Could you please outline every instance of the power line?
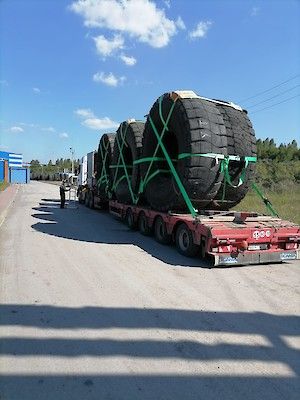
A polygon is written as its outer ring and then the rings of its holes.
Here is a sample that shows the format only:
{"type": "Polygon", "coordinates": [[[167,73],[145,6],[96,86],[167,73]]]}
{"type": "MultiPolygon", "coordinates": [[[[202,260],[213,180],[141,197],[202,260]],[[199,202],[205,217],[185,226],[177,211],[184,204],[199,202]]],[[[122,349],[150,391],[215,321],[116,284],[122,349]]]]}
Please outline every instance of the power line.
{"type": "Polygon", "coordinates": [[[252,113],[250,114],[254,114],[262,111],[273,107],[286,102],[300,96],[300,94],[299,94],[295,96],[293,96],[284,100],[280,102],[275,103],[269,106],[259,110],[255,110],[254,112],[249,111],[252,113]]]}
{"type": "Polygon", "coordinates": [[[300,86],[300,84],[299,84],[295,86],[286,90],[275,95],[267,99],[263,100],[260,102],[253,105],[247,107],[247,109],[255,107],[258,105],[263,104],[261,103],[267,102],[275,98],[292,90],[300,86]]]}
{"type": "Polygon", "coordinates": [[[243,102],[259,96],[262,94],[267,93],[271,91],[276,88],[277,88],[294,79],[300,76],[300,74],[298,74],[294,76],[285,81],[282,82],[268,89],[258,93],[254,95],[244,99],[240,100],[240,102],[243,102]]]}

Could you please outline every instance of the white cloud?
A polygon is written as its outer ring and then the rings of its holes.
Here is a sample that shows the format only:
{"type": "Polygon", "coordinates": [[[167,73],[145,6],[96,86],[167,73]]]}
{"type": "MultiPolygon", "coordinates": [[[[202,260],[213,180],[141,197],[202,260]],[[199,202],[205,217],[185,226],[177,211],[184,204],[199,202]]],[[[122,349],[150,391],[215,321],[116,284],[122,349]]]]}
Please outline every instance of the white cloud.
{"type": "Polygon", "coordinates": [[[119,123],[112,120],[108,117],[99,118],[89,109],[78,109],[73,112],[84,120],[80,123],[84,126],[90,129],[97,130],[103,130],[114,129],[118,127],[119,123]]]}
{"type": "Polygon", "coordinates": [[[64,132],[63,132],[59,134],[59,136],[61,139],[65,139],[69,137],[68,133],[64,132]]]}
{"type": "Polygon", "coordinates": [[[126,65],[130,66],[134,66],[136,64],[137,60],[132,56],[126,56],[125,54],[121,54],[120,57],[120,58],[126,65]]]}
{"type": "Polygon", "coordinates": [[[56,132],[56,129],[53,127],[52,126],[44,127],[39,124],[35,123],[33,123],[19,122],[18,125],[28,128],[32,128],[47,132],[52,132],[52,133],[56,132]]]}
{"type": "Polygon", "coordinates": [[[116,87],[124,82],[127,79],[123,76],[121,77],[117,77],[111,72],[107,74],[106,74],[103,72],[98,72],[93,75],[93,80],[98,83],[103,83],[109,86],[116,87]]]}
{"type": "Polygon", "coordinates": [[[39,94],[41,91],[39,88],[35,87],[32,89],[34,93],[39,94]]]}
{"type": "Polygon", "coordinates": [[[260,10],[260,8],[258,7],[252,7],[250,15],[250,16],[254,17],[252,16],[257,16],[260,10]]]}
{"type": "Polygon", "coordinates": [[[169,0],[164,0],[164,3],[168,9],[169,8],[171,7],[171,1],[169,0]]]}
{"type": "Polygon", "coordinates": [[[120,35],[114,35],[114,37],[112,40],[106,39],[103,35],[99,35],[99,36],[93,38],[95,42],[96,46],[97,53],[105,57],[112,55],[116,50],[122,49],[124,44],[124,40],[122,36],[120,35]]]}
{"type": "Polygon", "coordinates": [[[83,125],[91,129],[96,130],[103,130],[114,129],[118,127],[119,125],[118,123],[114,121],[107,117],[103,117],[105,118],[89,118],[83,121],[82,124],[83,125]]]}
{"type": "Polygon", "coordinates": [[[176,25],[178,28],[179,29],[185,30],[186,28],[185,24],[181,17],[179,16],[176,21],[176,25]]]}
{"type": "Polygon", "coordinates": [[[94,116],[93,112],[89,109],[78,109],[73,112],[80,117],[87,118],[93,118],[94,116]]]}
{"type": "Polygon", "coordinates": [[[10,129],[11,132],[15,133],[19,133],[24,132],[24,129],[22,127],[16,126],[12,126],[10,129]]]}
{"type": "Polygon", "coordinates": [[[210,21],[200,21],[197,25],[195,29],[189,33],[190,38],[194,39],[199,38],[204,38],[212,24],[212,22],[210,21]]]}
{"type": "Polygon", "coordinates": [[[167,18],[164,9],[159,9],[155,3],[151,0],[76,0],[69,7],[72,11],[83,17],[85,26],[95,28],[105,28],[120,33],[125,33],[141,42],[146,43],[153,47],[158,48],[168,45],[169,41],[177,32],[176,22],[167,18]]]}
{"type": "Polygon", "coordinates": [[[51,126],[47,127],[41,128],[42,130],[48,132],[52,132],[52,133],[56,132],[55,128],[54,128],[51,126]]]}
{"type": "Polygon", "coordinates": [[[20,126],[35,128],[39,126],[37,124],[29,123],[19,122],[18,125],[22,125],[20,126]]]}

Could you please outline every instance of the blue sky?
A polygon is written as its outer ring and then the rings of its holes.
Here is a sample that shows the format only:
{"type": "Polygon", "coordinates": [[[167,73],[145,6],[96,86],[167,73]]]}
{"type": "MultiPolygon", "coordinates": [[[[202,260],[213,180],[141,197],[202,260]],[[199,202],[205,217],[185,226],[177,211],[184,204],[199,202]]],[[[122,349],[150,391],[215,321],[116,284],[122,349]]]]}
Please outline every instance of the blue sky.
{"type": "Polygon", "coordinates": [[[248,108],[258,138],[274,137],[277,143],[288,142],[295,138],[300,142],[300,2],[287,0],[278,1],[182,0],[134,0],[120,4],[122,0],[1,0],[0,5],[0,90],[0,149],[23,153],[25,162],[36,158],[44,162],[62,157],[70,157],[69,147],[73,147],[77,158],[98,147],[99,139],[104,132],[113,132],[121,121],[129,118],[144,119],[155,99],[165,92],[178,89],[190,89],[202,96],[229,100],[248,108]],[[244,100],[287,80],[284,84],[252,99],[244,100]],[[294,96],[298,96],[274,107],[272,105],[294,96]]]}

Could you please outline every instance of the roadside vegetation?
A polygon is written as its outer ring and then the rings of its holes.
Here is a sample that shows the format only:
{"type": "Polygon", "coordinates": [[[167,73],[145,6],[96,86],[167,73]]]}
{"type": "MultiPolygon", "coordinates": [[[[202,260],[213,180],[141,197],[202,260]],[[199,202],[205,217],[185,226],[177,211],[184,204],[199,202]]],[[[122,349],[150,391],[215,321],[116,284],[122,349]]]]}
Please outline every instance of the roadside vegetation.
{"type": "MultiPolygon", "coordinates": [[[[60,158],[62,159],[57,159],[54,163],[51,159],[47,164],[43,164],[38,160],[32,160],[30,164],[30,168],[32,173],[34,173],[44,175],[49,175],[57,173],[61,173],[65,170],[71,171],[72,167],[72,163],[71,159],[66,159],[60,158]]],[[[79,166],[79,160],[74,160],[74,165],[75,173],[79,166]]]]}
{"type": "MultiPolygon", "coordinates": [[[[256,174],[256,183],[263,192],[265,196],[269,199],[281,218],[290,220],[300,224],[300,149],[295,140],[286,145],[276,146],[274,140],[267,139],[263,141],[257,140],[258,160],[256,174]]],[[[263,202],[252,189],[235,209],[249,211],[253,211],[267,214],[268,212],[263,202]]]]}
{"type": "Polygon", "coordinates": [[[4,191],[8,186],[9,184],[6,182],[0,182],[0,191],[4,191]]]}

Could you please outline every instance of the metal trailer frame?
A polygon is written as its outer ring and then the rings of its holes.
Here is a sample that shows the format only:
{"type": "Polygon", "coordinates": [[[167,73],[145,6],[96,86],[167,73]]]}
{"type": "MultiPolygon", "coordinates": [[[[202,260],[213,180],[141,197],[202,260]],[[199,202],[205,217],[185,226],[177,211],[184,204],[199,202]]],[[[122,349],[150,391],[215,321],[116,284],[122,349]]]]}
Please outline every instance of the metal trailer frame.
{"type": "MultiPolygon", "coordinates": [[[[175,242],[176,232],[180,225],[184,224],[190,233],[194,244],[198,249],[198,255],[202,258],[209,257],[212,261],[212,266],[222,266],[256,264],[293,260],[300,259],[300,227],[295,224],[276,217],[261,215],[253,213],[229,211],[225,212],[206,210],[196,218],[189,214],[167,213],[155,211],[149,208],[119,203],[115,201],[109,201],[109,208],[110,213],[124,220],[132,230],[139,226],[139,217],[146,217],[147,225],[146,233],[151,234],[154,230],[154,235],[160,243],[165,243],[155,236],[155,221],[160,217],[164,224],[166,233],[170,238],[169,242],[175,242]]],[[[178,247],[178,242],[177,247],[180,253],[187,255],[182,248],[178,247]]]]}

